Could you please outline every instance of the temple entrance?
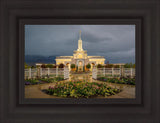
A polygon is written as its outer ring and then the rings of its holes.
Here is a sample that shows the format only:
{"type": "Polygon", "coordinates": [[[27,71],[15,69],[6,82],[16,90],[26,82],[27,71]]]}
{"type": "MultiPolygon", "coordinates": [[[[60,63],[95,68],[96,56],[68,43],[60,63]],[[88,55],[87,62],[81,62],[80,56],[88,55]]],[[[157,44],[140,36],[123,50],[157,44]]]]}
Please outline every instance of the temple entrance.
{"type": "Polygon", "coordinates": [[[83,65],[82,61],[79,61],[78,64],[78,72],[82,72],[83,70],[83,65]]]}

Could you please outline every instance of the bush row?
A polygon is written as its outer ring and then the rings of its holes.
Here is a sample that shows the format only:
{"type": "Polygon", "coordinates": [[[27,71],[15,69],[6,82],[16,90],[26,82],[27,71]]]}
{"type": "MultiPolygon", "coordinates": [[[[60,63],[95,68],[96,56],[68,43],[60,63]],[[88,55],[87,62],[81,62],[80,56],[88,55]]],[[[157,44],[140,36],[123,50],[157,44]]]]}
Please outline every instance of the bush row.
{"type": "Polygon", "coordinates": [[[54,78],[48,78],[34,79],[29,79],[25,80],[25,85],[32,85],[39,84],[48,83],[57,82],[65,79],[62,77],[56,77],[54,78]]]}
{"type": "Polygon", "coordinates": [[[121,78],[117,79],[119,78],[113,78],[101,77],[96,78],[101,81],[114,83],[123,84],[135,85],[135,78],[123,78],[125,77],[121,78]]]}

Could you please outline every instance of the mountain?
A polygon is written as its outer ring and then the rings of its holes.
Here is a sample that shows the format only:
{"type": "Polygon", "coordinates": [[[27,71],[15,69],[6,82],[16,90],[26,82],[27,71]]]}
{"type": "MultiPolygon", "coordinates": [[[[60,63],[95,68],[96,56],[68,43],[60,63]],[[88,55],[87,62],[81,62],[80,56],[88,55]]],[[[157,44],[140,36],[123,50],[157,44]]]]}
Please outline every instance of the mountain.
{"type": "Polygon", "coordinates": [[[56,56],[48,56],[34,55],[25,55],[25,63],[27,63],[29,65],[35,65],[35,63],[39,63],[52,64],[56,63],[55,60],[56,56]]]}

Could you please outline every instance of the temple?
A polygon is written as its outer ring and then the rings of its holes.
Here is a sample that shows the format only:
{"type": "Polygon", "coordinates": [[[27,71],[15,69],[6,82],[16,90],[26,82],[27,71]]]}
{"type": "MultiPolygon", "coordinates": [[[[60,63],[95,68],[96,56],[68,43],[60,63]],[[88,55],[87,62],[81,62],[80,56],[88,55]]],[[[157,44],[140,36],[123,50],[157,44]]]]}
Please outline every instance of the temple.
{"type": "Polygon", "coordinates": [[[73,52],[73,56],[60,56],[56,57],[56,65],[63,64],[66,66],[69,66],[69,70],[70,69],[70,65],[72,64],[76,64],[75,65],[78,70],[79,71],[83,71],[85,70],[85,66],[88,64],[92,65],[91,66],[91,71],[93,67],[94,66],[98,64],[104,65],[105,63],[105,58],[102,56],[89,56],[87,55],[87,51],[85,50],[83,50],[82,43],[81,34],[81,30],[79,33],[78,48],[78,49],[73,52]]]}

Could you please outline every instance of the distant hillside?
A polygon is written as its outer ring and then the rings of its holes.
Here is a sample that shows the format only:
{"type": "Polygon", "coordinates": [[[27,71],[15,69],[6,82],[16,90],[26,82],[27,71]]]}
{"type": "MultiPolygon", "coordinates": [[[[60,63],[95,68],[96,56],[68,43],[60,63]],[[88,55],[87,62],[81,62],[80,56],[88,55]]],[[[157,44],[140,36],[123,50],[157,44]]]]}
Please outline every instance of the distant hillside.
{"type": "Polygon", "coordinates": [[[56,56],[47,56],[33,55],[26,55],[25,58],[25,62],[29,65],[35,65],[35,63],[47,63],[45,64],[49,63],[47,64],[51,63],[54,64],[55,62],[55,60],[56,56]]]}

